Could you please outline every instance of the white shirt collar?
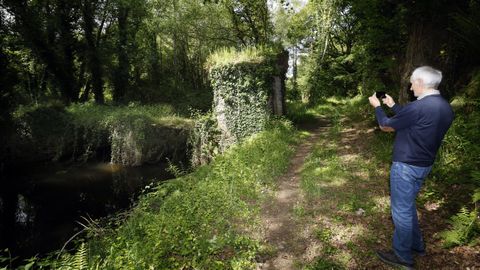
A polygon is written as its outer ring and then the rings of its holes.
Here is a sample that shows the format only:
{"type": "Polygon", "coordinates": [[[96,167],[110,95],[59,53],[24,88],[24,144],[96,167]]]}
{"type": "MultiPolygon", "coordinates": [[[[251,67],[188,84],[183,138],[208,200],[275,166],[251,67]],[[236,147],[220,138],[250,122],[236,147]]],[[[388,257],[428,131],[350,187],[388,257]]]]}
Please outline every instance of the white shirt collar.
{"type": "Polygon", "coordinates": [[[433,89],[431,90],[426,90],[423,94],[418,97],[417,96],[417,100],[420,100],[427,96],[434,95],[440,95],[440,91],[438,90],[433,89]]]}

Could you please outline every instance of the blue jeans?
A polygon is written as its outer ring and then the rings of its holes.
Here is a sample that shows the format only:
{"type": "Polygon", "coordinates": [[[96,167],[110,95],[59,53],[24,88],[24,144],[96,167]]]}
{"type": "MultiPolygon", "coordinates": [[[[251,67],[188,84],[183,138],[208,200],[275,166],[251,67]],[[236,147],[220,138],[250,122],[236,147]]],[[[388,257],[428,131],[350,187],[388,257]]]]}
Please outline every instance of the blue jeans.
{"type": "Polygon", "coordinates": [[[421,251],[425,249],[421,232],[419,226],[416,208],[416,198],[419,191],[423,184],[424,180],[431,170],[432,166],[426,167],[419,167],[400,162],[393,162],[391,169],[390,176],[391,210],[393,220],[395,228],[393,238],[393,249],[398,258],[407,263],[414,263],[412,250],[421,251]]]}

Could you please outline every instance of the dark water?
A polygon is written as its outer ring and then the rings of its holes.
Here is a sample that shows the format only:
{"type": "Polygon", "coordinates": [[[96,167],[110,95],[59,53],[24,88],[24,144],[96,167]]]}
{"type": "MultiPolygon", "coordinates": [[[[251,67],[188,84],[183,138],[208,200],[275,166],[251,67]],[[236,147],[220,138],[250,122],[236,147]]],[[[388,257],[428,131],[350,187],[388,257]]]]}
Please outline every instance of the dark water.
{"type": "Polygon", "coordinates": [[[165,171],[166,165],[152,165],[137,167],[125,167],[103,163],[97,163],[73,167],[66,167],[59,165],[38,166],[18,169],[13,173],[4,174],[0,187],[0,249],[8,248],[16,257],[27,258],[38,254],[42,254],[61,248],[66,241],[82,228],[77,222],[85,223],[82,217],[96,218],[104,217],[130,207],[142,191],[154,182],[172,178],[170,174],[165,171]]]}

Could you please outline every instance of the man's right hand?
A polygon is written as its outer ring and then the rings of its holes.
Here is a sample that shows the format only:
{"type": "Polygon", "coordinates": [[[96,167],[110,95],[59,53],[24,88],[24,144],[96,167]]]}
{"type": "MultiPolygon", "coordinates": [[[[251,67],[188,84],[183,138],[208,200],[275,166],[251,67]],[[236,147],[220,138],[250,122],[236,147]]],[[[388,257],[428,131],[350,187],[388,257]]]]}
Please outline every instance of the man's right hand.
{"type": "Polygon", "coordinates": [[[392,107],[396,104],[395,103],[393,99],[390,95],[386,94],[386,97],[382,99],[382,102],[387,105],[387,106],[391,108],[392,107]]]}
{"type": "Polygon", "coordinates": [[[392,127],[384,126],[379,126],[382,131],[387,132],[395,132],[395,131],[392,127]]]}

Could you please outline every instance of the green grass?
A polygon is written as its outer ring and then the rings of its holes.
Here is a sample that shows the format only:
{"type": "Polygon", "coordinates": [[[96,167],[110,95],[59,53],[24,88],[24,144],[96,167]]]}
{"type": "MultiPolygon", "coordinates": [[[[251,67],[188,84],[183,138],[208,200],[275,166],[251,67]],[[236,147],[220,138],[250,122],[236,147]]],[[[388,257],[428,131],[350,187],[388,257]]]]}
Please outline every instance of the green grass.
{"type": "Polygon", "coordinates": [[[310,108],[305,104],[297,102],[293,102],[287,101],[286,104],[287,108],[286,110],[288,119],[292,121],[292,122],[296,124],[307,123],[311,123],[315,122],[318,116],[315,110],[310,108]]]}
{"type": "Polygon", "coordinates": [[[227,65],[233,65],[241,63],[260,63],[274,56],[275,52],[273,48],[267,47],[248,47],[241,50],[234,48],[224,48],[220,49],[213,53],[209,55],[205,65],[209,68],[227,65]]]}

